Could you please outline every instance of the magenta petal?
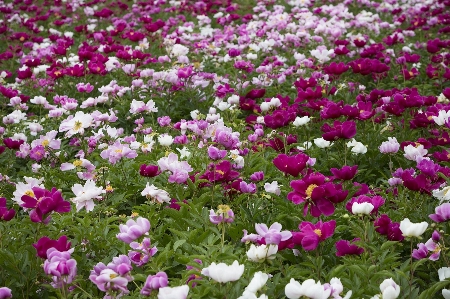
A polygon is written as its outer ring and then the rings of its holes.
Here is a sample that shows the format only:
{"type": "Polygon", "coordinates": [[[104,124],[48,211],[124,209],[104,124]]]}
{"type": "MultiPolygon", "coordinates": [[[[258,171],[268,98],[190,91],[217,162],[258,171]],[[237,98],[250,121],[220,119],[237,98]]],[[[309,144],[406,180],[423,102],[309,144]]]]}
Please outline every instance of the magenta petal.
{"type": "Polygon", "coordinates": [[[302,239],[301,244],[304,250],[309,251],[316,249],[319,243],[319,237],[316,233],[312,233],[307,235],[302,239]]]}
{"type": "Polygon", "coordinates": [[[317,200],[316,203],[317,208],[326,216],[329,216],[333,214],[335,210],[335,208],[333,204],[329,201],[325,199],[322,198],[322,199],[317,200]]]}

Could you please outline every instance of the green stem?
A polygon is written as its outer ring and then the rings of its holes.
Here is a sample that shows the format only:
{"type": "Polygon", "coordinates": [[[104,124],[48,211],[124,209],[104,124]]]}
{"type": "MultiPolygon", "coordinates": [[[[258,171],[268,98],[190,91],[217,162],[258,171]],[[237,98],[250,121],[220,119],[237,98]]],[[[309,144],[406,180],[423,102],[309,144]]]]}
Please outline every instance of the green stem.
{"type": "Polygon", "coordinates": [[[223,253],[224,248],[225,232],[226,230],[225,223],[220,224],[222,225],[222,229],[221,244],[221,249],[223,253]]]}
{"type": "Polygon", "coordinates": [[[73,285],[78,288],[83,292],[90,298],[94,298],[82,288],[75,284],[73,285]]]}
{"type": "Polygon", "coordinates": [[[412,239],[411,237],[410,244],[410,250],[411,254],[410,259],[410,273],[409,290],[409,298],[412,298],[412,290],[413,274],[414,274],[413,267],[412,257],[413,249],[413,244],[412,239]]]}

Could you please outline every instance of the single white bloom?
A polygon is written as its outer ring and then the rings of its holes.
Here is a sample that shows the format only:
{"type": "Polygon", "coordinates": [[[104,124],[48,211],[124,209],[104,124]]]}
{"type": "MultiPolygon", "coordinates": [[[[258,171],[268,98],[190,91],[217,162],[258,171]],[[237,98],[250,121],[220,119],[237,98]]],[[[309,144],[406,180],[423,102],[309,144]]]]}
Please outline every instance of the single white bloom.
{"type": "Polygon", "coordinates": [[[189,286],[187,285],[182,285],[184,286],[172,287],[166,287],[160,288],[159,287],[157,299],[186,299],[189,292],[189,286]]]}
{"type": "Polygon", "coordinates": [[[398,297],[400,294],[400,288],[395,282],[392,278],[388,278],[390,279],[385,279],[380,285],[380,289],[382,293],[382,298],[385,299],[393,299],[398,298],[398,297]]]}
{"type": "Polygon", "coordinates": [[[202,269],[201,274],[209,277],[218,282],[223,283],[239,280],[242,275],[244,271],[244,265],[239,265],[238,261],[234,261],[232,265],[229,266],[224,263],[217,264],[213,262],[209,267],[202,269]]]}
{"type": "Polygon", "coordinates": [[[298,299],[303,296],[316,299],[326,299],[331,295],[331,290],[329,287],[326,291],[324,287],[318,280],[317,284],[313,279],[306,280],[301,284],[292,278],[289,284],[286,285],[285,290],[286,297],[290,299],[298,299]]]}
{"type": "Polygon", "coordinates": [[[180,159],[187,158],[189,158],[191,156],[191,152],[184,146],[182,149],[178,149],[177,147],[177,150],[180,154],[180,159]]]}
{"type": "Polygon", "coordinates": [[[436,189],[432,191],[432,195],[438,199],[439,199],[441,203],[444,201],[449,201],[450,199],[450,186],[445,186],[444,188],[440,190],[441,189],[436,189]]]}
{"type": "Polygon", "coordinates": [[[303,116],[305,117],[296,117],[296,118],[293,123],[294,126],[297,127],[302,126],[310,122],[310,118],[307,116],[303,116]]]}
{"type": "Polygon", "coordinates": [[[169,203],[171,199],[168,192],[164,190],[160,189],[159,189],[152,184],[151,187],[147,181],[147,183],[145,188],[141,193],[141,195],[146,197],[149,199],[153,199],[161,203],[165,202],[169,203]]]}
{"type": "Polygon", "coordinates": [[[273,193],[277,195],[280,195],[281,191],[277,181],[273,181],[272,183],[265,183],[264,187],[266,192],[271,193],[273,193]]]}
{"type": "Polygon", "coordinates": [[[432,118],[437,125],[441,126],[445,124],[448,120],[450,116],[450,111],[440,110],[438,116],[432,116],[432,118]]]}
{"type": "Polygon", "coordinates": [[[248,286],[244,290],[252,293],[255,293],[261,289],[266,283],[269,277],[268,274],[259,271],[254,274],[254,275],[248,286]]]}
{"type": "Polygon", "coordinates": [[[424,233],[428,226],[427,222],[416,223],[412,223],[408,218],[406,218],[400,222],[400,229],[402,232],[403,236],[408,237],[418,237],[424,233]]]}
{"type": "Polygon", "coordinates": [[[89,212],[93,210],[95,205],[94,203],[94,199],[99,199],[101,194],[105,192],[102,187],[96,187],[94,180],[87,180],[84,186],[80,184],[75,184],[72,188],[72,192],[77,196],[71,200],[76,204],[77,213],[84,207],[89,212]]]}
{"type": "Polygon", "coordinates": [[[450,267],[443,267],[438,270],[439,279],[440,281],[444,281],[445,279],[450,278],[450,267]]]}
{"type": "Polygon", "coordinates": [[[158,142],[163,146],[169,146],[173,143],[174,139],[173,137],[167,134],[163,134],[158,136],[158,142]]]}
{"type": "Polygon", "coordinates": [[[326,148],[330,146],[331,144],[331,142],[326,140],[321,137],[322,138],[317,138],[313,140],[314,144],[320,148],[326,148]]]}
{"type": "Polygon", "coordinates": [[[426,155],[429,152],[424,148],[425,147],[421,144],[416,147],[412,146],[414,145],[409,145],[403,148],[405,152],[404,157],[409,160],[416,161],[418,157],[422,157],[426,155]]]}
{"type": "Polygon", "coordinates": [[[352,213],[356,215],[369,215],[372,211],[374,208],[374,206],[370,203],[366,202],[360,203],[354,202],[352,206],[352,213]]]}
{"type": "Polygon", "coordinates": [[[267,259],[274,259],[276,254],[278,250],[278,245],[273,244],[256,246],[253,243],[250,248],[247,252],[247,256],[250,261],[257,262],[263,262],[267,259]]]}

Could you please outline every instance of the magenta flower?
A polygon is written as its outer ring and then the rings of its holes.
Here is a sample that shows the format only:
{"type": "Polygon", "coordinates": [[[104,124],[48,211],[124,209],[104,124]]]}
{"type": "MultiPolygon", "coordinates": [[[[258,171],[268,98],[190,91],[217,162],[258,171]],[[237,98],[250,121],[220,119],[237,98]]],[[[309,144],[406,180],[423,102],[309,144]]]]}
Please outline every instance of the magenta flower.
{"type": "Polygon", "coordinates": [[[6,205],[6,198],[2,197],[0,197],[0,220],[5,221],[10,221],[15,215],[15,210],[13,209],[8,209],[6,205]]]}
{"type": "Polygon", "coordinates": [[[336,255],[337,256],[342,257],[340,256],[351,255],[360,255],[364,252],[364,248],[358,246],[354,244],[352,244],[353,242],[361,240],[358,238],[354,238],[351,242],[346,240],[341,240],[337,242],[336,242],[335,246],[337,250],[336,255]]]}
{"type": "Polygon", "coordinates": [[[46,236],[40,238],[37,243],[33,244],[37,252],[37,256],[38,256],[44,259],[47,259],[47,250],[51,248],[54,248],[60,252],[67,251],[70,249],[71,243],[67,241],[67,236],[63,235],[57,240],[53,240],[49,238],[46,236]]]}
{"type": "Polygon", "coordinates": [[[292,237],[292,233],[289,231],[281,231],[282,227],[283,226],[279,223],[275,222],[268,228],[266,224],[263,223],[259,224],[255,224],[255,229],[258,234],[261,238],[264,238],[264,243],[267,244],[273,244],[277,245],[282,241],[288,240],[288,239],[292,237]]]}
{"type": "Polygon", "coordinates": [[[427,258],[428,255],[431,251],[431,255],[429,257],[430,260],[435,261],[439,259],[440,257],[441,247],[442,246],[438,243],[440,239],[440,235],[439,232],[435,230],[432,235],[432,239],[431,237],[425,244],[421,243],[418,244],[418,249],[414,249],[412,255],[412,257],[416,259],[420,259],[427,258]]]}
{"type": "Polygon", "coordinates": [[[254,173],[250,176],[250,180],[254,181],[255,182],[262,181],[264,178],[264,173],[263,171],[259,171],[254,173]]]}
{"type": "Polygon", "coordinates": [[[333,203],[342,202],[346,197],[349,191],[343,191],[341,185],[335,185],[330,182],[325,182],[327,178],[322,173],[311,173],[303,178],[302,180],[297,180],[291,181],[290,186],[295,190],[288,194],[287,198],[295,204],[299,204],[304,203],[304,216],[308,213],[309,206],[311,206],[311,215],[314,217],[318,217],[321,215],[329,216],[333,214],[335,209],[333,203]]]}
{"type": "Polygon", "coordinates": [[[69,202],[64,200],[60,191],[53,187],[51,191],[37,187],[33,187],[32,190],[34,197],[27,195],[23,195],[21,198],[22,202],[21,207],[32,209],[30,212],[30,218],[32,222],[41,222],[47,224],[51,219],[51,212],[65,213],[70,211],[71,207],[69,202]]]}
{"type": "Polygon", "coordinates": [[[146,177],[154,177],[160,174],[161,173],[159,170],[158,166],[149,164],[150,165],[142,164],[140,167],[140,175],[146,177]]]}
{"type": "Polygon", "coordinates": [[[4,138],[3,141],[4,145],[10,149],[19,149],[20,147],[24,142],[24,140],[15,140],[11,138],[4,138]]]}
{"type": "Polygon", "coordinates": [[[303,221],[299,226],[300,233],[295,235],[292,241],[296,244],[301,244],[304,250],[308,251],[315,250],[320,242],[325,240],[333,235],[336,227],[336,220],[330,220],[332,221],[324,222],[320,221],[315,224],[311,223],[312,222],[303,221]]]}
{"type": "Polygon", "coordinates": [[[401,241],[405,238],[404,237],[400,229],[400,223],[396,222],[392,222],[390,218],[385,214],[384,214],[379,217],[379,218],[375,220],[374,225],[376,227],[375,230],[379,233],[387,236],[388,240],[395,241],[401,241]]]}
{"type": "Polygon", "coordinates": [[[353,121],[345,121],[342,123],[339,121],[334,121],[333,126],[333,127],[326,123],[323,125],[321,129],[324,134],[322,135],[323,139],[327,140],[328,141],[334,141],[338,139],[349,139],[353,138],[356,134],[356,123],[353,121]]]}
{"type": "Polygon", "coordinates": [[[150,296],[152,290],[157,290],[162,287],[166,287],[168,284],[168,277],[166,273],[164,272],[158,272],[157,274],[148,276],[144,285],[140,293],[142,295],[146,296],[150,296]]]}
{"type": "Polygon", "coordinates": [[[241,181],[240,184],[240,191],[243,193],[250,193],[252,194],[256,192],[256,187],[255,183],[249,183],[249,184],[243,181],[241,181]]]}
{"type": "Polygon", "coordinates": [[[12,298],[12,293],[11,289],[10,289],[7,287],[0,287],[0,299],[7,299],[12,298]]]}
{"type": "Polygon", "coordinates": [[[354,165],[356,166],[344,166],[340,169],[332,168],[330,170],[334,176],[335,177],[338,179],[343,180],[351,180],[356,174],[358,169],[358,165],[354,165]]]}
{"type": "Polygon", "coordinates": [[[285,173],[287,173],[295,177],[296,177],[304,170],[309,159],[310,158],[306,155],[302,153],[292,156],[288,156],[284,154],[281,154],[276,157],[273,161],[274,165],[281,171],[285,173]]]}
{"type": "Polygon", "coordinates": [[[232,166],[230,161],[226,160],[224,160],[217,164],[209,164],[208,168],[204,174],[199,177],[201,179],[206,179],[210,181],[211,182],[227,182],[231,181],[235,179],[239,176],[239,172],[235,171],[231,169],[232,166]]]}
{"type": "Polygon", "coordinates": [[[450,203],[444,203],[441,205],[436,207],[435,210],[435,214],[432,214],[428,216],[434,221],[437,222],[444,222],[450,220],[450,203]]]}
{"type": "Polygon", "coordinates": [[[29,154],[30,158],[34,160],[39,162],[41,160],[46,156],[46,152],[44,146],[40,145],[38,145],[31,149],[30,153],[29,154]]]}

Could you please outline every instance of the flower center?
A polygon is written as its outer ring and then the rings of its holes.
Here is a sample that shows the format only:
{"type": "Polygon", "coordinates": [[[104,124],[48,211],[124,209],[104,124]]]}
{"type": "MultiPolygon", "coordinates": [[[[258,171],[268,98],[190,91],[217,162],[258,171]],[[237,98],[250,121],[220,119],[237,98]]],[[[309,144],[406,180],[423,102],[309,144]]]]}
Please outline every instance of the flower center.
{"type": "Polygon", "coordinates": [[[34,192],[30,190],[27,191],[23,194],[30,196],[31,197],[35,197],[34,192]]]}
{"type": "Polygon", "coordinates": [[[114,279],[114,278],[118,277],[118,274],[113,273],[109,275],[110,279],[114,279]]]}
{"type": "Polygon", "coordinates": [[[322,236],[322,233],[320,229],[315,229],[314,232],[315,233],[320,237],[322,236]]]}
{"type": "Polygon", "coordinates": [[[307,196],[307,198],[311,198],[312,193],[315,188],[319,186],[315,184],[310,184],[307,188],[305,192],[305,193],[307,196]]]}
{"type": "Polygon", "coordinates": [[[221,175],[224,175],[224,171],[220,170],[217,170],[215,171],[221,175]]]}
{"type": "Polygon", "coordinates": [[[82,122],[78,121],[76,121],[74,125],[73,129],[76,131],[80,130],[82,127],[82,122]]]}
{"type": "Polygon", "coordinates": [[[81,166],[82,165],[82,161],[80,160],[75,160],[73,163],[74,166],[77,167],[81,166]]]}
{"type": "Polygon", "coordinates": [[[227,205],[219,205],[218,208],[218,214],[227,214],[227,212],[231,210],[229,206],[227,205]]]}
{"type": "Polygon", "coordinates": [[[440,252],[441,250],[441,249],[440,245],[437,245],[435,249],[432,251],[434,255],[435,254],[436,254],[440,252]]]}
{"type": "Polygon", "coordinates": [[[44,140],[43,142],[42,140],[42,146],[47,147],[49,145],[49,141],[48,140],[44,140]]]}

